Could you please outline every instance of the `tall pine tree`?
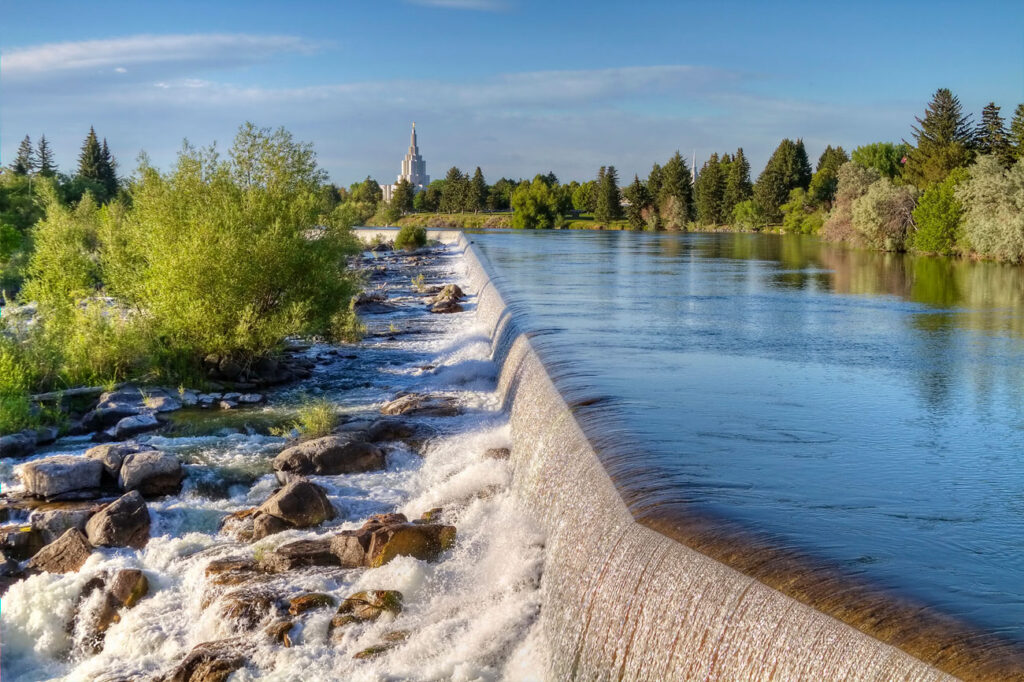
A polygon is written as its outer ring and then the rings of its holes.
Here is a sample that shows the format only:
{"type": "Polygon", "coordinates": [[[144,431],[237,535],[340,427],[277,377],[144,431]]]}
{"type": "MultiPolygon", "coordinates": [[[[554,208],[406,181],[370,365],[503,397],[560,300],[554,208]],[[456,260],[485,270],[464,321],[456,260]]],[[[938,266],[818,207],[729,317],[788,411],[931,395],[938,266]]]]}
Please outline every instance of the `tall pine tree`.
{"type": "Polygon", "coordinates": [[[723,211],[726,222],[731,223],[733,212],[737,204],[750,198],[752,194],[752,186],[750,178],[750,165],[744,154],[743,149],[739,148],[730,163],[723,196],[723,211]]]}
{"type": "Polygon", "coordinates": [[[476,168],[467,190],[467,209],[477,212],[483,209],[488,192],[488,188],[481,169],[478,165],[476,168]]]}
{"type": "Polygon", "coordinates": [[[594,216],[596,221],[605,224],[622,218],[621,196],[618,184],[617,172],[614,166],[609,166],[601,168],[597,190],[597,204],[594,216]]]}
{"type": "Polygon", "coordinates": [[[949,89],[938,89],[926,110],[924,118],[916,117],[918,125],[913,127],[915,142],[908,154],[904,174],[911,183],[922,189],[942,180],[954,169],[968,165],[973,157],[974,135],[970,115],[964,114],[960,102],[949,89]]]}
{"type": "Polygon", "coordinates": [[[23,176],[32,174],[35,170],[36,166],[36,159],[30,138],[27,134],[20,144],[14,161],[11,166],[12,171],[17,175],[23,176]]]}
{"type": "Polygon", "coordinates": [[[979,154],[995,156],[1003,166],[1008,168],[1013,162],[1013,150],[1005,124],[1000,112],[1000,108],[993,101],[983,108],[981,121],[975,131],[976,147],[979,154]]]}
{"type": "Polygon", "coordinates": [[[462,210],[465,204],[467,192],[467,182],[466,177],[458,168],[453,166],[449,170],[446,176],[442,190],[440,205],[440,211],[447,213],[454,213],[462,210]]]}
{"type": "Polygon", "coordinates": [[[810,165],[802,139],[795,142],[787,138],[780,143],[756,182],[754,189],[754,197],[760,209],[769,222],[778,223],[782,217],[780,206],[788,201],[790,190],[797,188],[808,189],[812,175],[810,165]]]}
{"type": "Polygon", "coordinates": [[[1024,103],[1017,105],[1010,127],[1009,135],[1016,160],[1024,159],[1024,103]]]}
{"type": "Polygon", "coordinates": [[[107,198],[112,198],[116,195],[118,187],[118,182],[116,174],[116,162],[110,152],[106,139],[104,138],[102,143],[101,150],[100,181],[104,186],[107,198]]]}
{"type": "Polygon", "coordinates": [[[661,188],[655,199],[657,208],[666,228],[680,230],[686,229],[688,223],[696,218],[694,203],[693,187],[690,170],[677,150],[661,169],[661,188]]]}
{"type": "Polygon", "coordinates": [[[651,198],[646,185],[640,181],[638,175],[634,175],[634,182],[623,191],[623,196],[630,203],[626,208],[626,216],[634,230],[641,230],[646,226],[645,215],[651,204],[651,198]]]}
{"type": "Polygon", "coordinates": [[[38,174],[44,177],[52,177],[56,175],[57,169],[52,150],[44,135],[42,135],[38,143],[36,158],[38,166],[38,174]]]}
{"type": "Polygon", "coordinates": [[[391,204],[392,208],[396,210],[400,216],[413,210],[414,206],[414,191],[410,182],[403,176],[396,184],[393,191],[391,204]]]}
{"type": "Polygon", "coordinates": [[[726,180],[718,154],[713,153],[698,175],[695,189],[697,216],[698,222],[705,225],[716,225],[726,222],[723,218],[723,203],[726,180]]]}
{"type": "Polygon", "coordinates": [[[103,180],[103,158],[101,146],[92,126],[83,144],[79,157],[77,177],[89,181],[102,184],[103,180]]]}

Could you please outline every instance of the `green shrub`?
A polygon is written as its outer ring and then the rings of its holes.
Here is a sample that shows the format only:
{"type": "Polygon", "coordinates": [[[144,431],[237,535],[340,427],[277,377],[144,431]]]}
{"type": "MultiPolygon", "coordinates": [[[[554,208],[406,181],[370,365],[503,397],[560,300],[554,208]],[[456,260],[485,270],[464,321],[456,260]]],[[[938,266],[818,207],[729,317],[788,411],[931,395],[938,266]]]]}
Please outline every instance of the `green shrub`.
{"type": "Polygon", "coordinates": [[[38,420],[32,412],[29,400],[29,392],[34,380],[33,373],[30,365],[26,360],[21,349],[17,343],[0,334],[0,435],[17,431],[36,425],[38,420]]]}
{"type": "Polygon", "coordinates": [[[1008,170],[1004,169],[997,158],[983,155],[969,170],[969,176],[954,193],[956,198],[964,207],[962,230],[966,245],[975,252],[985,257],[1014,262],[1024,262],[1024,161],[1019,161],[1008,170]]]}
{"type": "Polygon", "coordinates": [[[967,169],[956,169],[944,180],[932,186],[923,193],[913,214],[916,227],[913,238],[913,248],[918,251],[948,255],[955,249],[964,207],[955,195],[955,190],[969,175],[967,169]]]}
{"type": "Polygon", "coordinates": [[[301,439],[312,439],[330,435],[338,423],[339,417],[335,404],[324,398],[307,399],[298,407],[296,419],[287,426],[270,430],[273,435],[284,435],[296,431],[301,439]]]}
{"type": "Polygon", "coordinates": [[[790,193],[788,202],[779,207],[783,214],[783,220],[782,224],[784,232],[800,234],[816,234],[821,228],[824,222],[824,215],[823,211],[814,207],[809,193],[801,188],[794,188],[790,193]]]}
{"type": "Polygon", "coordinates": [[[752,199],[748,199],[740,202],[734,207],[732,219],[734,225],[743,229],[752,230],[760,230],[769,223],[767,217],[756,202],[752,199]]]}
{"type": "Polygon", "coordinates": [[[856,243],[861,239],[853,225],[853,203],[867,192],[870,186],[882,177],[881,173],[873,167],[867,168],[853,161],[842,164],[838,172],[838,181],[834,204],[823,225],[821,231],[823,237],[833,241],[856,243]]]}
{"type": "Polygon", "coordinates": [[[401,227],[395,239],[394,246],[397,249],[403,249],[407,251],[413,251],[426,245],[427,239],[427,233],[426,228],[407,225],[401,227]]]}
{"type": "Polygon", "coordinates": [[[904,251],[913,226],[913,213],[916,203],[916,190],[911,186],[898,186],[886,177],[871,185],[863,196],[853,201],[852,208],[853,227],[869,247],[886,251],[904,251]]]}

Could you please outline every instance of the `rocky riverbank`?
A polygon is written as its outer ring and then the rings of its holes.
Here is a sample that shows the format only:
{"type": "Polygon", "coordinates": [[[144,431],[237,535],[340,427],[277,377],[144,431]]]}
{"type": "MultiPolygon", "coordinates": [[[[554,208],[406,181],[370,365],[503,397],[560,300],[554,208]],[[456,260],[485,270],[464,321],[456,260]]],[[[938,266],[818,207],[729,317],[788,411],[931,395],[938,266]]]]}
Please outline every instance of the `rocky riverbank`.
{"type": "Polygon", "coordinates": [[[71,436],[25,434],[23,450],[0,461],[3,587],[2,654],[5,679],[138,680],[315,679],[542,678],[545,653],[536,628],[544,540],[508,488],[507,425],[495,392],[489,341],[473,323],[474,296],[464,291],[459,254],[437,247],[412,254],[373,251],[361,258],[368,288],[357,304],[368,329],[364,342],[353,346],[294,345],[284,367],[236,368],[222,358],[206,359],[224,390],[205,392],[129,386],[103,394],[79,416],[71,436]],[[286,428],[297,406],[312,395],[332,405],[339,422],[333,433],[310,439],[286,428]],[[306,376],[299,384],[252,380],[284,372],[306,376]]]}

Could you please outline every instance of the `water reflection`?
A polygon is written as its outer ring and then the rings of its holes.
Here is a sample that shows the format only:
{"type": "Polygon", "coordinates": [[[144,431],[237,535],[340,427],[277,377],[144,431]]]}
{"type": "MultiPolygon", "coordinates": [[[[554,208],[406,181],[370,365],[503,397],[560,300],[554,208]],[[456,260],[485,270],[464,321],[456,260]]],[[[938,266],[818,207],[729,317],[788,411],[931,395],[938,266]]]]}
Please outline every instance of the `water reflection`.
{"type": "Polygon", "coordinates": [[[628,501],[637,513],[664,516],[670,509],[695,506],[764,532],[778,542],[831,560],[844,570],[1024,642],[1024,456],[1024,267],[850,250],[800,236],[705,234],[556,233],[476,234],[472,237],[496,267],[502,289],[525,313],[528,327],[547,330],[538,340],[571,393],[614,397],[601,407],[618,440],[643,439],[644,447],[615,450],[605,464],[636,495],[628,501]]]}

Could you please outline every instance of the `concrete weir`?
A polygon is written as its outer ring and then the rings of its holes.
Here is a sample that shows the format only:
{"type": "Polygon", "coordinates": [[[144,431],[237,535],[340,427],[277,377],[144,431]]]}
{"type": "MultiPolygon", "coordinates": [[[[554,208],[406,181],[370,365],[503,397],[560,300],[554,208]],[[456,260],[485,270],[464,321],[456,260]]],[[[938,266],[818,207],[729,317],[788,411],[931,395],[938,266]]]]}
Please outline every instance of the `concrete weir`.
{"type": "MultiPolygon", "coordinates": [[[[499,386],[512,425],[514,488],[547,533],[541,620],[552,651],[550,679],[625,680],[863,680],[1024,679],[1024,661],[1016,644],[1001,641],[917,604],[907,603],[788,551],[775,548],[752,532],[673,508],[665,512],[641,490],[630,488],[627,461],[642,467],[642,446],[624,442],[614,433],[606,433],[600,400],[560,390],[557,365],[521,323],[500,290],[500,280],[466,234],[455,231],[431,231],[429,236],[462,249],[476,302],[476,318],[491,334],[493,355],[501,368],[499,386]]],[[[365,241],[394,231],[358,230],[365,241]]]]}

